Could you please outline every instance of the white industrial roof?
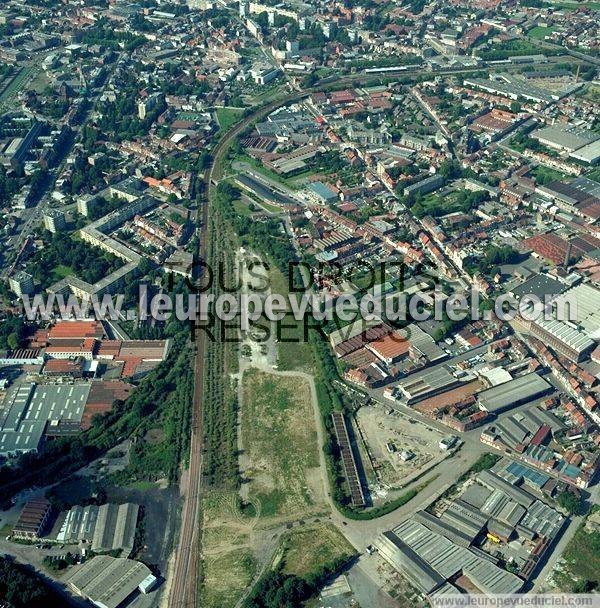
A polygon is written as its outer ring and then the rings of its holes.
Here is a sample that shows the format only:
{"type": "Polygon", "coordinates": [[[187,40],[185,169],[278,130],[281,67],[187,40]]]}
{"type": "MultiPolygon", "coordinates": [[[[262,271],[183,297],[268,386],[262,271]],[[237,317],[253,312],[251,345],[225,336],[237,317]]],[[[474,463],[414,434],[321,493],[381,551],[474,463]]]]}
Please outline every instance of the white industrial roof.
{"type": "Polygon", "coordinates": [[[574,309],[566,309],[570,320],[579,324],[583,327],[589,338],[596,339],[600,339],[600,290],[588,284],[581,284],[563,293],[557,298],[554,304],[555,307],[563,306],[568,302],[574,302],[576,305],[574,309]]]}

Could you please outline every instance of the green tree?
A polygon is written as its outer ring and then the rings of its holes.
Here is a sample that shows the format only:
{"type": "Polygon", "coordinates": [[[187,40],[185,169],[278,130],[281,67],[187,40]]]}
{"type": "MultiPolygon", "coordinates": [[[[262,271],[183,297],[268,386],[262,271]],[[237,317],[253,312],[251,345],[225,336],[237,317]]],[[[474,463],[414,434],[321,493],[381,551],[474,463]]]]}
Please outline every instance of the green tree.
{"type": "Polygon", "coordinates": [[[7,343],[8,347],[12,350],[17,349],[19,345],[19,339],[16,333],[15,334],[14,332],[9,335],[7,339],[7,343]]]}
{"type": "Polygon", "coordinates": [[[574,493],[567,490],[563,492],[559,495],[557,500],[559,505],[564,509],[571,515],[581,515],[583,512],[583,503],[582,498],[574,493]]]}

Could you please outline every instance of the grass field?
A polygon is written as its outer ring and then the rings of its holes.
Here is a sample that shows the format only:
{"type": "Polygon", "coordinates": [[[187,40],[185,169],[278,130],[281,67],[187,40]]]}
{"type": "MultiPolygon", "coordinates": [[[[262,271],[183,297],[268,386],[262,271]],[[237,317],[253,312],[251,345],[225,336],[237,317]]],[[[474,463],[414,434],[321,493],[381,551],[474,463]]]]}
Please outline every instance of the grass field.
{"type": "Polygon", "coordinates": [[[40,70],[35,76],[30,83],[28,88],[32,89],[41,94],[45,89],[46,87],[50,85],[51,81],[43,70],[40,70]]]}
{"type": "Polygon", "coordinates": [[[566,177],[566,175],[552,168],[547,167],[543,165],[538,165],[531,170],[532,176],[536,178],[537,183],[543,185],[550,183],[550,182],[562,179],[566,177]]]}
{"type": "Polygon", "coordinates": [[[203,502],[202,570],[204,577],[201,592],[202,606],[209,608],[229,608],[237,603],[251,583],[255,572],[255,560],[251,546],[252,531],[254,520],[243,515],[239,510],[237,493],[232,492],[209,492],[203,502]]]}
{"type": "Polygon", "coordinates": [[[281,84],[270,85],[268,88],[262,87],[258,93],[253,96],[254,103],[266,103],[278,97],[282,92],[286,88],[281,84]]]}
{"type": "Polygon", "coordinates": [[[241,199],[237,199],[233,201],[233,206],[237,214],[241,216],[246,216],[250,217],[254,213],[250,209],[248,205],[241,199]]]}
{"type": "Polygon", "coordinates": [[[296,575],[304,578],[312,573],[321,566],[345,556],[350,557],[356,553],[352,546],[335,527],[324,523],[319,523],[292,530],[283,537],[282,542],[274,561],[281,564],[283,572],[296,575]]]}
{"type": "Polygon", "coordinates": [[[133,489],[143,491],[148,491],[159,487],[159,485],[155,482],[141,480],[141,481],[134,482],[123,487],[129,489],[133,489]]]}
{"type": "Polygon", "coordinates": [[[235,550],[217,556],[205,573],[205,591],[203,595],[203,605],[207,608],[229,608],[235,605],[251,583],[253,579],[254,561],[251,551],[247,550],[235,550]]]}
{"type": "Polygon", "coordinates": [[[246,191],[245,190],[244,194],[246,198],[251,200],[255,204],[259,211],[262,210],[269,212],[273,214],[281,214],[284,210],[280,207],[263,200],[254,194],[246,191]]]}
{"type": "Polygon", "coordinates": [[[271,213],[278,214],[282,213],[282,209],[279,207],[275,205],[269,203],[265,201],[257,200],[255,200],[256,205],[271,213]]]}
{"type": "Polygon", "coordinates": [[[256,506],[261,518],[276,517],[290,518],[303,517],[324,511],[325,507],[321,474],[319,464],[317,439],[309,383],[301,378],[282,376],[251,369],[245,372],[242,380],[241,431],[243,447],[249,462],[246,472],[249,482],[249,498],[256,506]]]}
{"type": "Polygon", "coordinates": [[[203,120],[203,116],[201,112],[187,111],[182,111],[177,113],[176,120],[195,121],[199,121],[203,120]]]}
{"type": "Polygon", "coordinates": [[[543,40],[546,36],[550,36],[556,28],[548,27],[537,26],[527,31],[527,35],[537,39],[543,40]]]}
{"type": "Polygon", "coordinates": [[[586,99],[596,103],[600,103],[600,87],[593,84],[591,84],[585,88],[585,91],[582,96],[586,99]]]}
{"type": "Polygon", "coordinates": [[[57,281],[61,279],[74,274],[73,268],[65,265],[61,264],[57,266],[52,270],[53,277],[53,281],[57,281]]]}
{"type": "Polygon", "coordinates": [[[244,110],[241,108],[217,108],[216,111],[217,119],[221,130],[226,131],[237,122],[242,117],[244,110]]]}
{"type": "MultiPolygon", "coordinates": [[[[281,371],[301,371],[310,372],[314,371],[314,365],[313,352],[311,346],[305,339],[305,322],[296,320],[292,314],[287,314],[280,325],[280,332],[278,348],[278,366],[281,371]]],[[[271,292],[286,296],[289,292],[289,279],[282,272],[271,263],[271,271],[269,275],[271,292]]]]}
{"type": "Polygon", "coordinates": [[[584,175],[589,179],[591,179],[595,181],[600,182],[600,167],[598,167],[587,173],[584,175]]]}

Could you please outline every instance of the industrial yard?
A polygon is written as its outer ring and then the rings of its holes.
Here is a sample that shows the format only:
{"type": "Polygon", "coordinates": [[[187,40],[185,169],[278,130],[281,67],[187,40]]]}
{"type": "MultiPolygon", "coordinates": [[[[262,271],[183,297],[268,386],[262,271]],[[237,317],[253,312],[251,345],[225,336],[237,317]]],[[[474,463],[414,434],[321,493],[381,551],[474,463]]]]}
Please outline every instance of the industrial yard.
{"type": "Polygon", "coordinates": [[[401,412],[380,406],[363,407],[357,412],[356,420],[371,460],[378,484],[388,489],[402,487],[440,462],[447,456],[448,452],[440,449],[439,442],[445,437],[442,433],[401,412]]]}

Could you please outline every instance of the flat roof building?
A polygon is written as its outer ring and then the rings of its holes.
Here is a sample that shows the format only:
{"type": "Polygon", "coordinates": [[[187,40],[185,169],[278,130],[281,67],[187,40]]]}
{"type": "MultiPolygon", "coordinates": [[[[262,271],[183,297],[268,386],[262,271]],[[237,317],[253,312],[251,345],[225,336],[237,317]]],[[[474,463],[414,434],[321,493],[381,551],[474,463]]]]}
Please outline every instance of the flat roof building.
{"type": "Polygon", "coordinates": [[[62,231],[66,228],[66,221],[64,212],[57,209],[51,209],[46,211],[43,216],[44,226],[48,231],[54,234],[55,233],[62,231]]]}
{"type": "Polygon", "coordinates": [[[575,151],[571,152],[570,157],[585,163],[592,165],[596,164],[600,159],[600,139],[597,140],[584,146],[580,148],[575,151]]]}
{"type": "Polygon", "coordinates": [[[589,284],[583,283],[567,291],[557,298],[553,305],[555,310],[560,310],[561,306],[568,315],[568,319],[580,326],[583,330],[591,339],[600,340],[600,290],[589,284]],[[571,302],[575,305],[569,307],[571,302]]]}
{"type": "Polygon", "coordinates": [[[560,150],[572,152],[589,144],[599,139],[600,137],[592,131],[580,129],[573,126],[563,126],[553,125],[534,131],[530,137],[549,147],[560,150]]]}
{"type": "Polygon", "coordinates": [[[11,290],[19,297],[24,294],[31,295],[35,292],[35,288],[32,275],[29,274],[23,271],[18,271],[9,278],[9,285],[11,290]]]}
{"type": "Polygon", "coordinates": [[[510,381],[483,391],[478,394],[478,400],[480,408],[485,411],[496,414],[530,401],[551,391],[552,387],[548,382],[536,373],[534,372],[516,378],[510,381]]]}
{"type": "Polygon", "coordinates": [[[75,424],[74,431],[78,431],[90,389],[90,383],[79,384],[48,384],[38,385],[34,384],[18,385],[8,393],[0,409],[0,454],[6,456],[14,454],[37,450],[46,431],[66,421],[71,421],[75,424]]]}
{"type": "Polygon", "coordinates": [[[512,289],[511,293],[518,300],[525,296],[534,296],[538,298],[543,302],[556,296],[564,291],[565,284],[545,274],[539,274],[532,277],[520,285],[512,289]]]}

